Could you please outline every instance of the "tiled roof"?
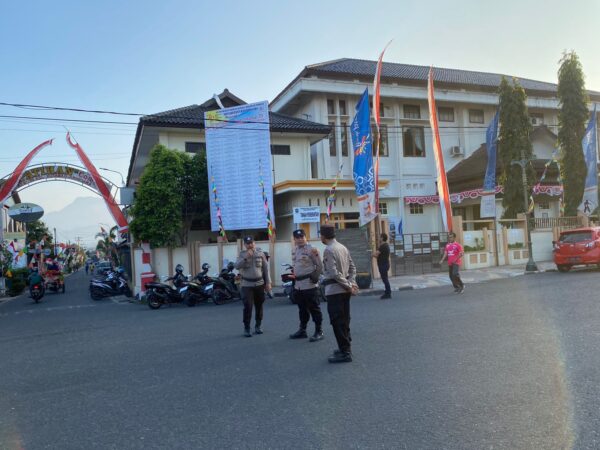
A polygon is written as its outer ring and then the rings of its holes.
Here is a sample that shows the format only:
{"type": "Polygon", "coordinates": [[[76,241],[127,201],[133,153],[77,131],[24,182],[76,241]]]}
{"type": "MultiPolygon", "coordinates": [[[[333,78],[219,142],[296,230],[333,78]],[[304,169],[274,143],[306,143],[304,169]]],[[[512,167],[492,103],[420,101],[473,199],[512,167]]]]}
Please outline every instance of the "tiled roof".
{"type": "MultiPolygon", "coordinates": [[[[204,113],[215,108],[205,108],[199,105],[192,105],[167,111],[142,117],[140,123],[147,126],[172,127],[193,128],[204,128],[204,113]]],[[[270,130],[276,132],[298,132],[320,134],[327,135],[331,131],[329,126],[273,112],[269,112],[270,120],[270,130]]]]}
{"type": "MultiPolygon", "coordinates": [[[[467,188],[474,188],[482,186],[487,164],[487,152],[486,145],[483,144],[467,158],[464,159],[447,172],[447,180],[451,193],[458,192],[467,188]]],[[[548,160],[542,159],[533,159],[531,162],[532,166],[536,172],[537,176],[536,183],[543,171],[548,160]]],[[[548,168],[547,177],[551,184],[554,184],[559,172],[554,164],[548,168]]],[[[502,171],[503,165],[498,158],[496,170],[497,180],[502,171]]]]}
{"type": "MultiPolygon", "coordinates": [[[[503,76],[510,80],[513,76],[491,73],[434,67],[434,81],[447,84],[477,86],[487,88],[498,88],[503,76]]],[[[319,74],[333,74],[374,78],[377,61],[343,58],[336,60],[307,66],[304,72],[319,74]]],[[[384,62],[381,76],[382,82],[407,81],[427,82],[430,67],[424,66],[384,62]]],[[[525,90],[556,94],[557,84],[516,77],[525,90]]],[[[600,92],[587,91],[591,94],[600,96],[600,92]]]]}

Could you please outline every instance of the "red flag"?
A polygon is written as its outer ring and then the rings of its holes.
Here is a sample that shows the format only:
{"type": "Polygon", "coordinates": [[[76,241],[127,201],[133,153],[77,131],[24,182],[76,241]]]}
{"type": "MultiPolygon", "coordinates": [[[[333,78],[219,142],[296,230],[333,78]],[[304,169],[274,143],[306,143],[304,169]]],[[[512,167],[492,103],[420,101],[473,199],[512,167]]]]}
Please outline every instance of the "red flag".
{"type": "Polygon", "coordinates": [[[373,112],[377,130],[376,151],[376,155],[374,164],[375,182],[375,197],[376,213],[379,213],[379,164],[380,134],[379,130],[380,126],[380,80],[382,69],[382,63],[384,54],[387,48],[391,44],[391,40],[385,47],[378,60],[374,79],[373,92],[373,112]]]}
{"type": "Polygon", "coordinates": [[[437,186],[442,214],[442,220],[445,231],[452,231],[452,212],[450,204],[450,198],[443,157],[440,140],[434,93],[433,76],[433,68],[431,67],[429,72],[428,81],[428,96],[430,123],[432,129],[434,153],[437,171],[437,186]]]}
{"type": "Polygon", "coordinates": [[[27,156],[23,159],[13,172],[11,176],[2,186],[0,190],[0,204],[3,204],[5,200],[9,197],[19,182],[25,169],[36,154],[44,147],[53,143],[53,138],[42,143],[29,152],[27,156]]]}
{"type": "Polygon", "coordinates": [[[113,217],[119,228],[118,231],[124,233],[128,231],[128,224],[121,210],[112,197],[108,188],[102,179],[96,168],[88,157],[78,143],[73,143],[71,139],[70,133],[67,133],[66,139],[68,144],[75,150],[79,158],[93,178],[113,217]]]}

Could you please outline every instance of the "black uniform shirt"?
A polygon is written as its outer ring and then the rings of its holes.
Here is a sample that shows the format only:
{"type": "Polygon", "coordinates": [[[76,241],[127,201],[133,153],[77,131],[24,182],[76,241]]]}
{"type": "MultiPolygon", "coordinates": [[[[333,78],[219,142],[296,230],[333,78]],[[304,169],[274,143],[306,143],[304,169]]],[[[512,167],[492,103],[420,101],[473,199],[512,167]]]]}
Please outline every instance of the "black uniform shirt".
{"type": "Polygon", "coordinates": [[[378,249],[379,253],[377,260],[378,265],[381,266],[389,264],[390,250],[389,244],[387,242],[383,242],[378,249]]]}

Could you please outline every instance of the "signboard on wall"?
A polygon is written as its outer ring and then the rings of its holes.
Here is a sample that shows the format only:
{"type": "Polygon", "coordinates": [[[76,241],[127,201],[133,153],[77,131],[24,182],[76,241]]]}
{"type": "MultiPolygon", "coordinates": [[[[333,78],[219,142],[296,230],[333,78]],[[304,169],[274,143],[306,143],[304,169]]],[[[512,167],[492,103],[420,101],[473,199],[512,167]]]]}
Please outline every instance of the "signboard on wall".
{"type": "Polygon", "coordinates": [[[295,224],[310,223],[320,223],[320,207],[293,207],[293,221],[295,224]]]}
{"type": "Polygon", "coordinates": [[[31,203],[19,203],[10,207],[8,211],[8,215],[15,221],[28,223],[33,222],[39,219],[43,216],[44,212],[43,208],[41,206],[31,203]]]}
{"type": "Polygon", "coordinates": [[[218,231],[217,202],[220,209],[224,230],[259,229],[267,227],[267,222],[263,189],[274,226],[272,175],[268,102],[257,103],[205,112],[207,160],[210,198],[211,226],[212,231],[218,231]],[[213,189],[217,191],[216,200],[213,189]]]}

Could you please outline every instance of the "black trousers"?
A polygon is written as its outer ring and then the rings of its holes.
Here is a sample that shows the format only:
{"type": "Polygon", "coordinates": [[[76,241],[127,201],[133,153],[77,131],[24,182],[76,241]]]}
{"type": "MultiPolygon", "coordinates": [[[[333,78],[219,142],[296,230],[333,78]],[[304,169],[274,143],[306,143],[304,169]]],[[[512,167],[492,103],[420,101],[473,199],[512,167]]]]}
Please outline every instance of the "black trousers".
{"type": "Polygon", "coordinates": [[[297,302],[299,312],[300,328],[306,329],[308,322],[311,317],[317,329],[321,329],[323,317],[320,307],[320,303],[316,287],[312,289],[302,290],[294,290],[294,298],[297,302]]]}
{"type": "Polygon", "coordinates": [[[265,294],[264,285],[259,286],[249,287],[242,287],[242,299],[244,307],[243,312],[243,322],[246,328],[250,327],[250,323],[252,318],[253,305],[256,309],[255,316],[255,321],[258,326],[262,323],[263,315],[263,304],[265,300],[265,294]]]}
{"type": "Polygon", "coordinates": [[[340,351],[345,352],[351,352],[350,319],[350,293],[344,293],[342,294],[336,294],[327,296],[327,307],[331,325],[340,351]]]}
{"type": "Polygon", "coordinates": [[[449,267],[449,276],[452,283],[455,289],[458,289],[463,287],[463,283],[460,277],[459,272],[459,265],[457,264],[449,264],[448,269],[449,267]]]}
{"type": "Polygon", "coordinates": [[[388,273],[388,272],[390,268],[389,264],[385,264],[379,265],[378,263],[378,268],[382,281],[384,284],[385,290],[385,294],[391,294],[391,287],[389,282],[388,273]]]}

